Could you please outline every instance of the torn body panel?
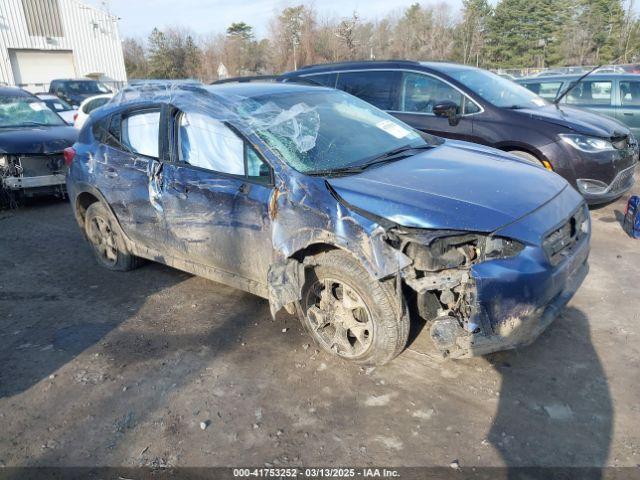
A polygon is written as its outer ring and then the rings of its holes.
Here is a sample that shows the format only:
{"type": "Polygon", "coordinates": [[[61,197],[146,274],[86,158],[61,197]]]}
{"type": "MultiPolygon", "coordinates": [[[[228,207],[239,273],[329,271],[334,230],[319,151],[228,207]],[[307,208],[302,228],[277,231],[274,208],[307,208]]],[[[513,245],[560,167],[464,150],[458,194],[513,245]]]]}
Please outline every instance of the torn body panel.
{"type": "MultiPolygon", "coordinates": [[[[302,265],[305,258],[305,252],[318,245],[345,250],[356,257],[373,278],[380,280],[393,276],[411,263],[410,259],[400,251],[392,247],[387,241],[388,229],[380,225],[385,219],[379,219],[380,223],[376,222],[372,217],[366,218],[337,201],[326,187],[324,180],[312,178],[304,183],[300,182],[299,173],[293,172],[274,191],[271,209],[274,262],[271,266],[268,278],[271,295],[270,300],[273,314],[284,306],[289,305],[288,310],[292,310],[291,303],[299,300],[305,275],[287,275],[291,272],[299,273],[297,265],[302,265]],[[282,284],[285,281],[298,280],[293,286],[282,284]]],[[[309,265],[313,261],[307,258],[305,265],[309,265]]]]}
{"type": "MultiPolygon", "coordinates": [[[[415,248],[407,250],[414,261],[412,267],[402,270],[406,283],[417,292],[421,313],[431,324],[431,337],[438,348],[445,354],[455,358],[469,357],[529,344],[549,325],[577,290],[588,272],[590,221],[584,203],[575,210],[575,191],[568,190],[552,203],[548,203],[517,222],[509,225],[489,237],[479,236],[475,242],[472,235],[444,234],[454,248],[445,251],[437,245],[433,256],[428,259],[424,251],[415,248]],[[561,260],[557,263],[540,245],[545,245],[545,238],[552,238],[560,230],[568,235],[562,242],[561,260]],[[502,242],[496,250],[496,239],[507,233],[512,241],[502,242]],[[556,223],[558,218],[566,220],[560,226],[556,223]]],[[[409,242],[424,236],[408,234],[409,242]]],[[[432,247],[437,241],[426,244],[432,247]]]]}
{"type": "MultiPolygon", "coordinates": [[[[133,253],[269,298],[272,315],[282,308],[298,312],[308,271],[328,259],[345,264],[353,261],[358,280],[364,278],[388,307],[381,316],[402,325],[414,303],[418,314],[428,322],[432,340],[444,354],[464,358],[530,342],[568,300],[582,280],[588,254],[589,220],[581,197],[560,178],[539,169],[461,142],[416,145],[420,136],[374,111],[361,118],[368,108],[330,90],[280,85],[266,87],[249,85],[211,89],[195,86],[101,109],[82,130],[68,182],[78,217],[84,207],[79,195],[95,190],[115,215],[133,253]],[[103,131],[135,109],[161,111],[158,158],[147,157],[112,143],[114,136],[103,131]],[[213,155],[200,155],[204,147],[192,148],[184,128],[205,129],[193,138],[207,138],[207,115],[215,120],[215,133],[226,138],[206,146],[213,155]],[[361,131],[362,136],[341,136],[352,130],[323,121],[323,114],[361,131]],[[333,102],[311,102],[317,92],[340,97],[333,102]],[[371,158],[367,143],[378,142],[386,147],[371,158]],[[405,147],[413,152],[397,159],[390,153],[405,147]],[[384,160],[367,169],[354,160],[364,161],[384,160]],[[198,122],[183,121],[185,115],[200,116],[198,122]],[[294,100],[277,103],[290,94],[294,100]],[[218,172],[231,163],[231,171],[218,172]]],[[[345,297],[323,286],[339,304],[345,297]]],[[[409,333],[402,326],[395,339],[409,333]]]]}

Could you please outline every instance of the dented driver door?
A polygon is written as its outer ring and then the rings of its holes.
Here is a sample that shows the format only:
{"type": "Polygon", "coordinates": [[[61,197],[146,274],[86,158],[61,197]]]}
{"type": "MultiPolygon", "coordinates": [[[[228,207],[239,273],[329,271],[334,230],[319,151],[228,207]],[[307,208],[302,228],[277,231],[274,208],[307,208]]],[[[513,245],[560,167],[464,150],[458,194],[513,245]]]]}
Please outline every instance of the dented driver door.
{"type": "Polygon", "coordinates": [[[271,169],[244,140],[228,127],[212,118],[200,114],[178,113],[176,117],[176,154],[171,162],[163,164],[163,183],[162,202],[171,254],[182,259],[211,267],[265,284],[268,269],[272,256],[271,223],[269,216],[269,200],[272,192],[271,169]]]}

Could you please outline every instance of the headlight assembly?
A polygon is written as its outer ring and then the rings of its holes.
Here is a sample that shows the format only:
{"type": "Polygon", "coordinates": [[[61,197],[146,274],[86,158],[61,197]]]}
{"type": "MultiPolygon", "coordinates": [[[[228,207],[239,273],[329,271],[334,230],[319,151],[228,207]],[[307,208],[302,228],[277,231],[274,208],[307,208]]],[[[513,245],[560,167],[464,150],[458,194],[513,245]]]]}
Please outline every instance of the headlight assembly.
{"type": "Polygon", "coordinates": [[[9,162],[8,161],[8,157],[5,155],[0,155],[0,167],[7,167],[9,162]]]}
{"type": "Polygon", "coordinates": [[[575,134],[560,134],[559,136],[561,140],[576,149],[588,153],[593,153],[616,150],[611,142],[601,138],[575,134]]]}
{"type": "Polygon", "coordinates": [[[524,249],[524,245],[518,241],[506,238],[476,234],[468,234],[464,235],[457,235],[438,238],[426,245],[411,241],[406,248],[406,254],[414,260],[414,267],[419,270],[428,271],[437,271],[446,269],[463,267],[487,260],[506,258],[516,256],[524,249]]]}

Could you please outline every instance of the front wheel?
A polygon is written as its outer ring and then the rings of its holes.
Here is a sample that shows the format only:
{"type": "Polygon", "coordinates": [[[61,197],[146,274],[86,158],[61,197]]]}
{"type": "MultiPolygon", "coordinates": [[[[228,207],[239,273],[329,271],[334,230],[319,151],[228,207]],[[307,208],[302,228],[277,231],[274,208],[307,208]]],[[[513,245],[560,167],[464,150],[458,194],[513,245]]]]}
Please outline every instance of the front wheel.
{"type": "Polygon", "coordinates": [[[298,315],[306,329],[318,345],[325,350],[347,360],[370,365],[381,365],[388,362],[401,352],[407,343],[409,330],[409,316],[401,312],[397,304],[395,290],[389,285],[371,277],[355,258],[346,252],[335,250],[318,255],[314,269],[308,273],[298,308],[298,315]]]}

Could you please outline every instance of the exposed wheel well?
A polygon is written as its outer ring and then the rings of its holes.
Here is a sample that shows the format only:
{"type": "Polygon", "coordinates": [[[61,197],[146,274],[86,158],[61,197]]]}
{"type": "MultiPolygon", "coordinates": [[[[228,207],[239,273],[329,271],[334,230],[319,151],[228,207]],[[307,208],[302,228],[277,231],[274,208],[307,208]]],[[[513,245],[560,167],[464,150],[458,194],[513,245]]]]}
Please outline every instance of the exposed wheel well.
{"type": "Polygon", "coordinates": [[[497,147],[501,150],[506,152],[519,151],[527,153],[535,157],[539,160],[541,160],[541,155],[535,151],[529,148],[518,145],[503,145],[499,147],[497,147]]]}
{"type": "Polygon", "coordinates": [[[79,218],[84,225],[85,214],[90,205],[99,201],[97,197],[90,193],[86,192],[81,192],[78,196],[76,200],[76,208],[77,214],[79,218]]]}
{"type": "Polygon", "coordinates": [[[301,262],[304,258],[333,250],[337,250],[339,248],[331,244],[323,243],[315,243],[304,248],[298,251],[292,255],[292,259],[293,258],[301,262]]]}

